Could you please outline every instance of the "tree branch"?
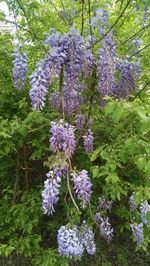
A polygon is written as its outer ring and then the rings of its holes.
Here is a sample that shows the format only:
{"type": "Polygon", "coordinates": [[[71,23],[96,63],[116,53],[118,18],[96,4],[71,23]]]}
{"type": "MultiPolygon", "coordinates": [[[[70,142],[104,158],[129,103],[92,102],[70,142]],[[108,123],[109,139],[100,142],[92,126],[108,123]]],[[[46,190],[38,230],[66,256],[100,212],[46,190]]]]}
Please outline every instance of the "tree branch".
{"type": "Polygon", "coordinates": [[[132,0],[129,0],[124,8],[116,20],[104,35],[99,39],[91,46],[93,46],[98,43],[105,38],[108,34],[116,25],[121,18],[128,7],[132,0]]]}
{"type": "Polygon", "coordinates": [[[84,25],[84,0],[81,0],[82,11],[81,16],[81,34],[83,37],[84,25]]]}

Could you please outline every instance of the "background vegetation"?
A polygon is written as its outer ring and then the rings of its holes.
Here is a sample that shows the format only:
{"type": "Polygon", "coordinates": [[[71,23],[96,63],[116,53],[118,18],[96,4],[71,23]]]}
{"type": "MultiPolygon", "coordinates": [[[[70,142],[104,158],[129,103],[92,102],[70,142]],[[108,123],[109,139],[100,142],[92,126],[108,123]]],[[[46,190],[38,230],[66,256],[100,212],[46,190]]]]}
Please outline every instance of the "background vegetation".
{"type": "MultiPolygon", "coordinates": [[[[1,26],[0,31],[0,198],[0,265],[36,265],[45,266],[90,265],[115,266],[138,265],[150,265],[149,247],[150,239],[150,226],[145,229],[145,241],[142,247],[138,250],[131,234],[130,224],[133,218],[129,206],[129,197],[134,190],[136,194],[136,201],[150,200],[150,163],[149,156],[150,152],[149,137],[150,122],[149,113],[150,109],[149,80],[150,51],[149,40],[149,20],[144,24],[143,16],[145,8],[149,8],[149,1],[140,0],[136,1],[91,0],[85,1],[63,1],[7,0],[7,5],[15,20],[0,13],[1,26]],[[28,79],[26,87],[21,91],[14,89],[12,71],[12,56],[15,45],[16,34],[20,41],[22,50],[28,54],[28,78],[33,71],[37,62],[44,56],[45,52],[44,40],[50,29],[64,33],[69,31],[72,25],[86,36],[90,17],[94,16],[97,8],[106,8],[105,4],[109,4],[110,20],[117,45],[117,53],[123,58],[131,51],[133,38],[141,38],[144,42],[138,52],[130,54],[131,58],[141,57],[142,76],[134,92],[128,99],[116,100],[112,98],[108,98],[104,109],[99,109],[97,102],[93,104],[91,109],[92,127],[94,134],[94,152],[90,157],[84,152],[79,141],[79,145],[73,158],[73,164],[77,165],[78,169],[88,169],[93,185],[93,192],[91,207],[83,212],[82,217],[87,219],[89,224],[93,225],[92,215],[96,212],[97,200],[103,194],[112,199],[114,203],[111,215],[111,221],[115,231],[113,241],[109,244],[100,236],[98,228],[94,225],[94,229],[97,246],[97,251],[95,256],[85,255],[80,262],[71,261],[67,258],[58,255],[57,248],[57,231],[63,224],[67,224],[70,216],[80,222],[80,217],[68,197],[66,206],[65,200],[66,186],[64,181],[61,192],[60,200],[54,215],[49,217],[43,214],[41,193],[46,174],[51,163],[52,153],[49,147],[50,123],[58,117],[58,113],[51,108],[48,99],[44,111],[38,112],[32,110],[29,94],[30,84],[28,79]],[[15,28],[15,35],[10,32],[9,24],[15,28]]],[[[96,82],[95,87],[87,91],[87,97],[97,97],[96,82]]],[[[58,87],[58,79],[49,88],[49,95],[54,87],[58,87]]],[[[92,49],[96,58],[99,42],[92,49]]],[[[87,85],[90,89],[93,80],[87,79],[87,85]]],[[[89,111],[85,103],[83,110],[88,113],[89,111]]]]}

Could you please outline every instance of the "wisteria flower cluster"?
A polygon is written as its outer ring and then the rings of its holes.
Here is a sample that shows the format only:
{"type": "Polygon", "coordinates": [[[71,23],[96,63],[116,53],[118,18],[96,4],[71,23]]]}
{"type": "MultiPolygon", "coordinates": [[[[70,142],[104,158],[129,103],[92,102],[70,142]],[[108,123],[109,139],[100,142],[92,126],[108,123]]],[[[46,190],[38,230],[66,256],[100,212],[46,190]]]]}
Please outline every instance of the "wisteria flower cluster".
{"type": "Polygon", "coordinates": [[[50,145],[53,151],[55,152],[60,151],[65,153],[67,157],[71,157],[73,154],[75,150],[76,145],[75,138],[75,133],[74,135],[75,128],[72,126],[62,121],[61,121],[57,123],[56,122],[52,122],[50,131],[52,135],[50,139],[50,145]]]}
{"type": "Polygon", "coordinates": [[[79,32],[72,28],[69,33],[67,33],[62,36],[59,32],[53,33],[47,38],[46,43],[50,45],[51,49],[46,53],[48,53],[44,60],[40,61],[37,65],[36,69],[31,76],[31,85],[30,96],[32,103],[33,108],[40,110],[45,106],[45,102],[48,89],[54,78],[57,78],[61,69],[64,73],[64,84],[61,84],[62,90],[61,92],[54,91],[51,98],[51,102],[54,107],[59,110],[63,110],[69,115],[76,111],[80,105],[81,101],[81,93],[83,86],[79,82],[78,78],[80,73],[85,69],[86,69],[86,65],[92,66],[92,55],[89,49],[87,49],[86,45],[83,45],[83,39],[79,33],[79,32]]]}
{"type": "Polygon", "coordinates": [[[61,227],[58,231],[57,239],[58,245],[58,251],[60,255],[64,255],[68,257],[76,257],[74,256],[81,257],[83,254],[85,249],[90,255],[93,255],[95,253],[96,249],[94,238],[94,234],[91,228],[88,228],[85,224],[83,228],[83,225],[80,231],[75,225],[73,228],[69,228],[66,226],[61,226],[61,227]]]}
{"type": "Polygon", "coordinates": [[[111,211],[112,206],[113,202],[112,200],[108,200],[103,196],[99,197],[99,199],[97,209],[99,211],[106,210],[111,211]]]}
{"type": "Polygon", "coordinates": [[[115,94],[118,98],[125,97],[126,97],[135,90],[136,81],[139,79],[141,73],[140,62],[129,62],[128,59],[124,59],[126,60],[120,60],[120,61],[117,65],[117,70],[119,71],[120,77],[118,81],[116,81],[116,84],[114,90],[114,96],[115,94]]]}
{"type": "Polygon", "coordinates": [[[79,200],[81,200],[81,204],[82,208],[85,208],[90,201],[91,196],[92,192],[92,185],[90,179],[86,170],[83,170],[78,174],[75,172],[72,173],[72,179],[73,181],[75,194],[76,194],[79,200]]]}
{"type": "Polygon", "coordinates": [[[109,217],[108,216],[104,217],[102,217],[100,213],[96,213],[95,220],[99,228],[101,236],[105,238],[108,242],[108,243],[112,240],[113,236],[113,231],[114,233],[113,227],[112,229],[111,225],[109,221],[109,217]]]}
{"type": "Polygon", "coordinates": [[[80,106],[82,102],[82,96],[81,96],[83,88],[82,84],[80,84],[79,80],[79,76],[82,72],[86,70],[86,65],[87,65],[89,69],[90,65],[92,68],[92,55],[89,50],[88,50],[86,45],[83,45],[83,39],[79,33],[79,32],[74,29],[71,29],[69,33],[64,35],[62,38],[63,40],[62,44],[64,53],[66,54],[67,60],[65,61],[64,74],[64,82],[62,87],[62,91],[58,93],[56,90],[53,94],[52,93],[51,102],[54,107],[59,110],[63,110],[68,116],[72,115],[80,106]]]}
{"type": "Polygon", "coordinates": [[[138,246],[142,245],[144,241],[144,237],[143,226],[143,224],[141,223],[137,225],[135,224],[131,224],[131,228],[133,233],[133,235],[136,240],[138,246]]]}
{"type": "Polygon", "coordinates": [[[55,210],[54,207],[57,203],[59,199],[60,188],[61,178],[60,176],[55,176],[53,171],[49,171],[47,174],[48,179],[44,182],[44,190],[42,192],[43,203],[43,207],[44,213],[49,215],[50,214],[52,215],[55,210]]]}
{"type": "Polygon", "coordinates": [[[80,114],[76,116],[76,122],[75,120],[76,125],[76,128],[79,129],[83,129],[84,128],[86,124],[86,120],[87,120],[85,115],[81,114],[80,114]]]}
{"type": "Polygon", "coordinates": [[[13,75],[14,85],[16,89],[20,90],[26,85],[27,77],[27,70],[28,72],[27,65],[27,57],[26,53],[20,54],[22,53],[20,53],[18,48],[16,48],[13,55],[14,56],[13,65],[14,65],[13,68],[13,75]]]}
{"type": "Polygon", "coordinates": [[[147,217],[146,217],[148,212],[150,212],[150,206],[147,201],[145,201],[141,203],[140,207],[140,211],[141,219],[143,224],[148,225],[149,221],[148,223],[147,217]]]}
{"type": "Polygon", "coordinates": [[[49,85],[50,85],[53,80],[53,79],[57,77],[66,57],[66,55],[62,52],[60,47],[59,46],[55,46],[48,54],[45,58],[38,63],[36,69],[30,78],[31,78],[31,85],[32,87],[29,93],[30,95],[31,100],[33,108],[38,110],[42,110],[44,108],[45,104],[46,97],[49,85]]]}
{"type": "Polygon", "coordinates": [[[148,225],[149,223],[149,221],[147,219],[147,213],[150,212],[150,206],[147,200],[144,201],[140,203],[140,207],[135,201],[135,193],[132,193],[129,200],[131,212],[137,210],[137,212],[139,207],[140,213],[141,223],[137,225],[135,223],[131,224],[131,228],[133,233],[133,235],[136,241],[138,246],[140,246],[144,241],[144,232],[143,225],[148,225]]]}
{"type": "Polygon", "coordinates": [[[112,240],[114,231],[109,221],[109,217],[106,214],[111,211],[113,201],[111,200],[107,200],[104,196],[100,196],[102,197],[99,197],[99,200],[97,208],[97,212],[95,216],[95,220],[97,225],[98,225],[100,232],[100,233],[108,242],[108,243],[112,240]]]}
{"type": "Polygon", "coordinates": [[[133,194],[130,196],[129,202],[130,206],[130,210],[133,211],[137,209],[138,207],[138,205],[135,201],[135,193],[131,193],[133,194]]]}
{"type": "Polygon", "coordinates": [[[83,136],[84,146],[85,149],[87,153],[92,153],[93,151],[93,139],[94,141],[93,132],[90,130],[87,131],[89,132],[85,133],[87,134],[83,136]]]}

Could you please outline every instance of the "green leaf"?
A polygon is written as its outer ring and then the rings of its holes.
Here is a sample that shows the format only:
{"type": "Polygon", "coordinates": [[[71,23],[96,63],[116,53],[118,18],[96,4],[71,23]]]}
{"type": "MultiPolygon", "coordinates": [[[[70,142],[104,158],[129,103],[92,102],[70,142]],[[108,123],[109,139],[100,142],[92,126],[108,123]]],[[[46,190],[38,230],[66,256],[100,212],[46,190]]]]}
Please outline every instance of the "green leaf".
{"type": "Polygon", "coordinates": [[[90,160],[92,162],[96,160],[99,156],[101,149],[101,147],[99,148],[92,153],[90,160]]]}
{"type": "Polygon", "coordinates": [[[145,157],[142,157],[138,158],[138,160],[136,162],[137,167],[138,165],[139,170],[142,170],[145,166],[146,162],[146,158],[145,157]]]}
{"type": "Polygon", "coordinates": [[[98,166],[97,168],[94,168],[92,172],[94,178],[98,176],[100,168],[99,170],[98,166]]]}
{"type": "Polygon", "coordinates": [[[110,102],[106,104],[104,108],[104,111],[106,115],[110,115],[112,112],[113,114],[113,112],[115,108],[115,103],[114,102],[110,102]]]}

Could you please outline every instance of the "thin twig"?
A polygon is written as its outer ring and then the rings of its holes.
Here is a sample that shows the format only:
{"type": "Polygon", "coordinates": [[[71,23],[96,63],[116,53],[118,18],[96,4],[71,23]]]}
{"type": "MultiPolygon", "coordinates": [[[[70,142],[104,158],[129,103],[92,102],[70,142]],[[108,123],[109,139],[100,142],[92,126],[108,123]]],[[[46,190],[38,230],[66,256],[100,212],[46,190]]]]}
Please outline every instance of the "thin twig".
{"type": "Polygon", "coordinates": [[[150,44],[149,44],[145,46],[130,56],[129,59],[130,59],[134,56],[138,54],[144,50],[145,49],[149,47],[150,47],[150,44]]]}
{"type": "Polygon", "coordinates": [[[68,25],[71,26],[69,17],[68,16],[64,5],[62,0],[60,0],[64,13],[67,21],[68,21],[68,25]]]}
{"type": "Polygon", "coordinates": [[[134,34],[132,35],[124,41],[117,47],[119,47],[123,45],[127,42],[131,40],[135,37],[141,32],[145,30],[149,25],[150,27],[150,24],[149,24],[145,26],[134,34]]]}
{"type": "Polygon", "coordinates": [[[90,34],[91,38],[92,36],[92,31],[91,18],[91,4],[90,0],[88,0],[88,16],[89,20],[90,34]]]}
{"type": "Polygon", "coordinates": [[[28,24],[34,35],[40,44],[46,52],[47,53],[49,54],[49,52],[46,48],[41,41],[41,40],[36,33],[32,27],[29,20],[25,10],[23,6],[22,5],[21,1],[17,0],[19,6],[23,12],[24,15],[28,23],[28,24]]]}
{"type": "Polygon", "coordinates": [[[54,4],[53,1],[49,0],[50,3],[54,8],[58,15],[67,25],[67,26],[71,26],[67,23],[69,22],[65,20],[61,17],[63,16],[60,16],[60,13],[54,4]]]}
{"type": "Polygon", "coordinates": [[[24,160],[24,164],[25,178],[26,191],[28,191],[29,184],[28,183],[28,167],[26,155],[26,147],[24,147],[23,150],[24,160]]]}
{"type": "Polygon", "coordinates": [[[17,152],[17,156],[16,171],[16,177],[14,186],[13,197],[13,202],[15,203],[17,193],[18,189],[19,181],[19,170],[20,156],[19,151],[17,152]]]}
{"type": "Polygon", "coordinates": [[[76,203],[72,194],[69,180],[69,172],[67,169],[67,185],[70,196],[73,203],[76,209],[79,211],[79,209],[76,203]]]}
{"type": "Polygon", "coordinates": [[[105,38],[108,34],[116,25],[121,18],[128,7],[132,0],[129,0],[124,8],[116,20],[104,35],[93,44],[93,47],[95,45],[105,38]]]}
{"type": "Polygon", "coordinates": [[[135,96],[133,100],[134,101],[138,96],[139,98],[139,96],[145,89],[149,84],[150,86],[150,83],[146,83],[143,88],[139,91],[138,92],[135,96]]]}
{"type": "Polygon", "coordinates": [[[81,34],[83,37],[84,25],[84,0],[81,0],[82,9],[81,18],[81,34]]]}

